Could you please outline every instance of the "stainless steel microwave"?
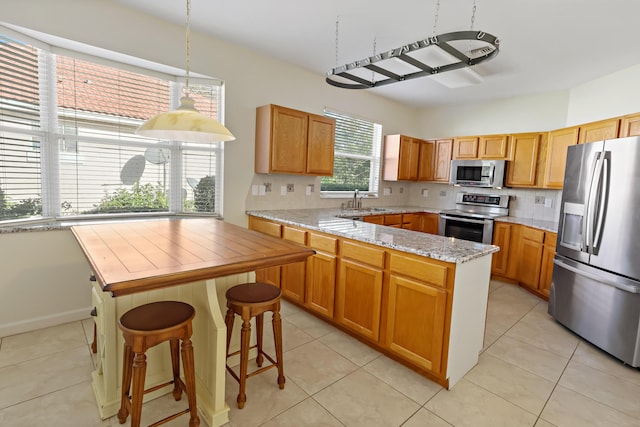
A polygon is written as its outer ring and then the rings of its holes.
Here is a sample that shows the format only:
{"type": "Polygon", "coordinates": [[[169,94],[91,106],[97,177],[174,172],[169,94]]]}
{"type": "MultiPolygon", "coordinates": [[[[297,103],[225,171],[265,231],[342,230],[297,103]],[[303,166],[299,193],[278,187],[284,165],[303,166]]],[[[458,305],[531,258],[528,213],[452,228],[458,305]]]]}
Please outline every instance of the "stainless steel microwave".
{"type": "Polygon", "coordinates": [[[503,188],[506,165],[506,160],[452,160],[451,163],[449,183],[453,185],[473,187],[492,188],[503,188]]]}

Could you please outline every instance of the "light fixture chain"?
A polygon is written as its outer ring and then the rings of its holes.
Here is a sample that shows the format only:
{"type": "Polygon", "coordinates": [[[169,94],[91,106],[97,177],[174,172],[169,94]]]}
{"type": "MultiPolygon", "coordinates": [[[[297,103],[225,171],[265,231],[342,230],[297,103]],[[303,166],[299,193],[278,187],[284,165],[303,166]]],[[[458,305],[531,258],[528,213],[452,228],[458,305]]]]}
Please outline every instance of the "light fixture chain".
{"type": "Polygon", "coordinates": [[[471,24],[470,30],[473,32],[476,15],[477,6],[476,5],[476,0],[474,0],[473,3],[472,9],[471,24]]]}
{"type": "Polygon", "coordinates": [[[436,8],[434,21],[433,30],[433,37],[437,36],[436,35],[436,31],[439,18],[440,0],[437,0],[436,4],[436,8]]]}
{"type": "Polygon", "coordinates": [[[185,37],[186,51],[186,55],[185,74],[186,72],[185,92],[188,97],[189,89],[190,63],[190,20],[191,4],[191,0],[186,0],[186,33],[185,37]]]}
{"type": "MultiPolygon", "coordinates": [[[[377,40],[377,38],[374,34],[373,45],[373,53],[372,58],[376,56],[377,40]]],[[[372,69],[371,79],[371,83],[373,87],[375,84],[375,73],[372,69]]]]}
{"type": "Polygon", "coordinates": [[[337,68],[338,67],[338,63],[339,43],[339,14],[336,18],[335,29],[335,67],[337,68]]]}
{"type": "MultiPolygon", "coordinates": [[[[476,4],[476,0],[473,0],[472,12],[471,21],[470,31],[473,31],[475,22],[477,6],[476,4]]],[[[469,39],[468,43],[467,52],[467,56],[470,58],[472,54],[471,53],[472,47],[471,43],[471,39],[469,39]]]]}

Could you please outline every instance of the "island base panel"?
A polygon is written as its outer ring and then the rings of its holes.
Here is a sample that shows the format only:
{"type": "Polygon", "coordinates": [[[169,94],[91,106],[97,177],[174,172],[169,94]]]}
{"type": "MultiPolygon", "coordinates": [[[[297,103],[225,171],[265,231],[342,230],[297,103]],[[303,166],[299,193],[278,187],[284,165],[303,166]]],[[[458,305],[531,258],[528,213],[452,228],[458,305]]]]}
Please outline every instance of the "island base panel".
{"type": "MultiPolygon", "coordinates": [[[[224,400],[225,394],[226,330],[223,313],[226,309],[224,294],[228,288],[237,284],[255,281],[255,274],[250,272],[151,291],[116,297],[104,292],[97,283],[93,281],[92,298],[98,314],[94,319],[96,324],[98,349],[96,356],[96,369],[92,374],[92,384],[101,418],[105,419],[116,415],[120,405],[122,358],[124,343],[117,327],[118,318],[131,308],[154,301],[172,300],[188,302],[196,308],[196,316],[193,321],[193,334],[192,339],[195,355],[196,388],[198,413],[210,427],[222,426],[228,422],[229,407],[224,400]]],[[[163,343],[147,352],[148,367],[146,376],[145,387],[149,388],[172,379],[171,361],[169,356],[168,343],[163,343]]],[[[145,394],[145,402],[171,392],[170,387],[145,394]]],[[[240,345],[237,338],[232,344],[232,350],[240,345]]],[[[239,331],[235,331],[234,336],[239,337],[239,331]]]]}

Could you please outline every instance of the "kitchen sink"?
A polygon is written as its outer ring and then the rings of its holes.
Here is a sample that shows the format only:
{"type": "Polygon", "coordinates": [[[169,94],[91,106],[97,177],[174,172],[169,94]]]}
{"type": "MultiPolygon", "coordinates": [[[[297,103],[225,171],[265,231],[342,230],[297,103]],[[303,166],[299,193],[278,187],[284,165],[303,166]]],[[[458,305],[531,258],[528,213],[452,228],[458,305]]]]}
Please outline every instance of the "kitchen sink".
{"type": "Polygon", "coordinates": [[[341,214],[336,216],[341,218],[356,219],[361,219],[361,214],[372,213],[379,213],[390,212],[390,209],[377,207],[369,207],[365,208],[350,208],[341,210],[341,214]]]}

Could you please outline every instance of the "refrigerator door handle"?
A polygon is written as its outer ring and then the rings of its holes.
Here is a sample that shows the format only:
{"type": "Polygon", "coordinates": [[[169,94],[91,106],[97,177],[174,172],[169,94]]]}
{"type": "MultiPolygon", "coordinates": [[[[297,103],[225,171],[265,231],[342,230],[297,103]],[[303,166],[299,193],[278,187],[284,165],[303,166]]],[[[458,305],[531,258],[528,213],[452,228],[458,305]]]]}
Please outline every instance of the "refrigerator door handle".
{"type": "Polygon", "coordinates": [[[606,157],[603,150],[601,158],[602,167],[600,177],[600,181],[602,181],[602,186],[595,187],[599,189],[597,199],[599,202],[599,210],[597,213],[597,218],[594,237],[593,235],[593,244],[592,251],[596,252],[599,248],[602,237],[602,230],[606,208],[605,203],[608,199],[609,183],[609,161],[606,157]]]}
{"type": "Polygon", "coordinates": [[[586,252],[593,255],[594,233],[595,206],[597,199],[597,194],[594,194],[599,187],[602,173],[603,159],[602,153],[596,153],[592,169],[591,180],[587,199],[585,216],[587,220],[583,224],[583,237],[586,241],[586,252]]]}
{"type": "Polygon", "coordinates": [[[635,286],[617,282],[609,280],[605,277],[595,274],[589,272],[579,268],[577,268],[562,261],[556,258],[553,263],[558,266],[574,273],[608,285],[628,292],[637,294],[640,293],[640,286],[635,286]]]}

